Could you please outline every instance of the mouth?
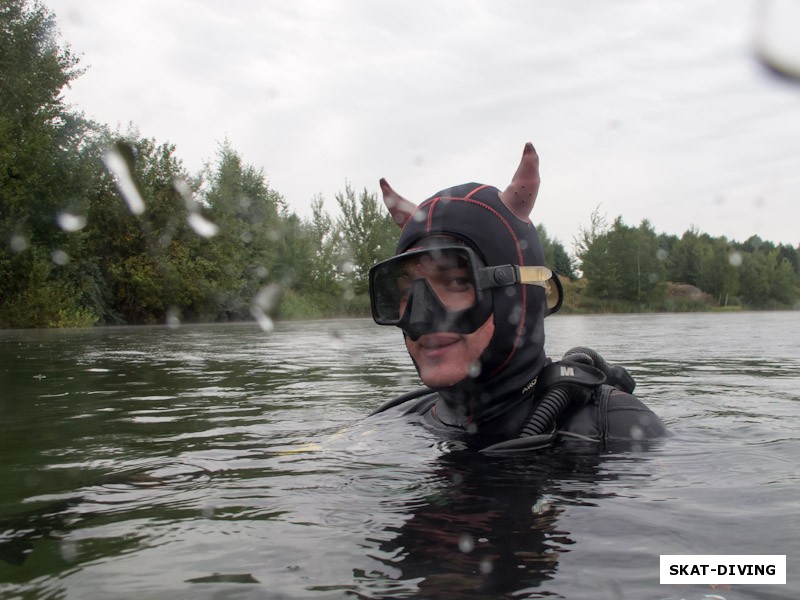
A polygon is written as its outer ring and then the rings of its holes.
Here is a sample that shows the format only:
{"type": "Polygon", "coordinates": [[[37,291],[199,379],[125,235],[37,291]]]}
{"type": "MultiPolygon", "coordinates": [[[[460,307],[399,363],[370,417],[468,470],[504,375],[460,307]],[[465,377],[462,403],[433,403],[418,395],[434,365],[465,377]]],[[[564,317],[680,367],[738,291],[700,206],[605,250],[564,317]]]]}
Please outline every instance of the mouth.
{"type": "Polygon", "coordinates": [[[449,349],[460,341],[460,336],[456,334],[441,333],[437,334],[430,334],[422,336],[417,343],[421,350],[429,357],[434,358],[445,354],[449,349]]]}

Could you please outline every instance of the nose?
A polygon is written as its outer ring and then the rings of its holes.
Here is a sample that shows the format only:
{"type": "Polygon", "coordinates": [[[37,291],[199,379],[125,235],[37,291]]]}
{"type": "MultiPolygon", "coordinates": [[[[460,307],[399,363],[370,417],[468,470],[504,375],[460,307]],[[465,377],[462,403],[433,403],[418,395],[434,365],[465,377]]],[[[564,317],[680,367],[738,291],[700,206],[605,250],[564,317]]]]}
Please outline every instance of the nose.
{"type": "Polygon", "coordinates": [[[406,306],[398,325],[412,341],[416,341],[424,334],[449,330],[453,329],[457,316],[446,309],[426,279],[422,278],[413,282],[410,289],[406,306]]]}

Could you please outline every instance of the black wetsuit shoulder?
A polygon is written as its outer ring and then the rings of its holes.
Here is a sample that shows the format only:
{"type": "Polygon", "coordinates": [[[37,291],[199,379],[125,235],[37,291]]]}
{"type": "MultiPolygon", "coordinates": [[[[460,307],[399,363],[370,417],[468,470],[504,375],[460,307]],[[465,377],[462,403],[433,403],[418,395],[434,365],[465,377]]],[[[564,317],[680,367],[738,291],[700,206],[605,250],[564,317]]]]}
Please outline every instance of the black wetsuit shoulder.
{"type": "Polygon", "coordinates": [[[392,399],[385,402],[370,414],[370,416],[396,409],[401,415],[414,414],[423,414],[432,408],[438,398],[438,394],[433,390],[427,387],[423,387],[412,391],[392,399]]]}
{"type": "Polygon", "coordinates": [[[661,419],[637,397],[608,385],[601,385],[595,393],[592,401],[569,415],[559,423],[559,430],[564,433],[600,441],[632,441],[656,439],[669,434],[661,419]]]}

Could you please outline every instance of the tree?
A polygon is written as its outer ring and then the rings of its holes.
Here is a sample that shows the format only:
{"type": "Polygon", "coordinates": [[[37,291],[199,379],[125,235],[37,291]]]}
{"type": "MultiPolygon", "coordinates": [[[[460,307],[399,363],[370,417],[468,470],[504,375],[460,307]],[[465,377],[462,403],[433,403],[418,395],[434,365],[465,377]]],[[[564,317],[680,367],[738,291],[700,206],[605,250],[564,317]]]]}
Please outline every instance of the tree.
{"type": "Polygon", "coordinates": [[[641,306],[658,304],[663,298],[664,290],[665,268],[660,254],[661,242],[649,222],[644,220],[637,229],[626,226],[618,216],[610,228],[596,209],[592,214],[590,228],[582,229],[574,244],[581,263],[581,269],[588,282],[587,295],[603,300],[621,300],[641,306]]]}
{"type": "Polygon", "coordinates": [[[768,255],[762,252],[752,252],[744,254],[740,272],[740,293],[743,300],[747,305],[756,308],[764,308],[768,306],[770,295],[770,285],[771,267],[768,255]]]}
{"type": "Polygon", "coordinates": [[[122,138],[105,130],[86,151],[87,159],[99,167],[87,199],[87,224],[85,230],[89,255],[97,262],[110,299],[107,320],[131,323],[163,323],[171,309],[190,318],[207,318],[211,309],[209,280],[213,277],[213,268],[201,256],[178,183],[190,179],[175,155],[174,146],[139,137],[133,128],[122,138]],[[135,195],[142,206],[136,207],[130,195],[135,195]]]}
{"type": "Polygon", "coordinates": [[[779,249],[774,249],[769,252],[768,258],[770,265],[770,298],[782,306],[791,306],[797,299],[796,278],[790,261],[782,257],[779,249]]]}
{"type": "Polygon", "coordinates": [[[92,323],[98,316],[81,303],[81,282],[72,278],[81,275],[81,269],[64,268],[81,250],[83,238],[56,225],[60,213],[72,206],[83,190],[82,169],[78,166],[80,141],[87,127],[83,119],[65,109],[61,92],[80,72],[77,59],[68,48],[57,45],[54,15],[40,3],[21,0],[5,0],[0,7],[0,237],[4,242],[0,250],[0,326],[39,326],[92,323]]]}
{"type": "Polygon", "coordinates": [[[572,257],[570,257],[559,240],[551,239],[548,234],[544,225],[538,225],[537,230],[544,250],[545,264],[557,273],[572,280],[576,279],[575,268],[572,257]]]}
{"type": "Polygon", "coordinates": [[[615,265],[615,270],[618,274],[620,283],[618,298],[641,305],[654,304],[663,299],[665,269],[663,263],[658,257],[659,244],[658,239],[650,223],[644,219],[637,229],[626,226],[618,216],[608,234],[609,240],[608,260],[615,265]]]}
{"type": "Polygon", "coordinates": [[[584,278],[588,281],[587,294],[598,299],[613,299],[619,296],[621,287],[620,276],[616,264],[610,258],[609,227],[605,216],[601,215],[598,206],[590,215],[590,224],[588,228],[581,228],[573,243],[584,278]]]}
{"type": "Polygon", "coordinates": [[[670,281],[684,283],[695,286],[703,290],[708,291],[707,277],[711,274],[711,262],[712,250],[710,237],[706,234],[702,234],[693,226],[684,233],[682,237],[675,243],[667,261],[668,270],[667,275],[670,281]]]}
{"type": "Polygon", "coordinates": [[[790,265],[795,275],[798,284],[800,284],[800,248],[796,248],[786,244],[780,244],[777,248],[780,258],[786,260],[790,265]]]}
{"type": "Polygon", "coordinates": [[[739,292],[739,280],[741,255],[737,253],[725,237],[713,239],[711,246],[708,274],[705,280],[705,291],[716,297],[719,305],[727,306],[731,297],[736,296],[739,292]]]}
{"type": "Polygon", "coordinates": [[[356,294],[365,294],[368,289],[367,272],[376,263],[393,255],[399,235],[398,228],[389,214],[378,201],[377,195],[364,189],[358,197],[350,185],[346,182],[344,192],[339,192],[335,197],[341,211],[338,227],[344,246],[343,254],[351,259],[352,267],[353,289],[356,294]]]}
{"type": "Polygon", "coordinates": [[[325,294],[339,296],[341,292],[341,259],[338,254],[336,244],[336,233],[335,226],[331,218],[324,210],[324,202],[322,197],[317,197],[312,202],[312,220],[308,227],[308,231],[312,261],[312,265],[310,278],[315,288],[324,292],[325,294]]]}
{"type": "Polygon", "coordinates": [[[209,218],[218,228],[218,233],[210,241],[209,260],[217,266],[213,277],[220,306],[219,317],[226,319],[248,318],[251,304],[258,292],[268,281],[285,286],[292,286],[296,280],[295,265],[288,261],[279,259],[286,251],[285,231],[279,213],[284,199],[270,187],[263,170],[244,163],[241,157],[225,141],[219,149],[215,169],[207,169],[208,189],[201,195],[200,204],[208,209],[209,218]]]}

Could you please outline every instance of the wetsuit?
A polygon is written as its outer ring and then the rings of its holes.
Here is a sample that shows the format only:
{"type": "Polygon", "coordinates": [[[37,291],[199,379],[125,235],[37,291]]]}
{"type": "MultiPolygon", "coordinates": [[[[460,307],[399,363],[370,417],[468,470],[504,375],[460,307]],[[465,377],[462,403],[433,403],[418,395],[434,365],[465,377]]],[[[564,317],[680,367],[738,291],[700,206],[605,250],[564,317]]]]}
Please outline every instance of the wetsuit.
{"type": "MultiPolygon", "coordinates": [[[[555,373],[556,382],[550,381],[550,388],[543,382],[522,394],[518,406],[511,406],[488,421],[481,419],[477,422],[465,414],[454,419],[452,410],[441,416],[441,407],[447,403],[440,393],[429,388],[422,388],[386,402],[371,414],[394,413],[418,420],[424,426],[442,438],[462,441],[472,448],[485,451],[505,451],[528,450],[558,442],[579,441],[596,444],[600,447],[613,442],[645,442],[663,437],[669,433],[659,417],[634,395],[620,388],[632,388],[632,380],[621,382],[613,377],[570,381],[571,377],[558,375],[564,365],[568,369],[575,364],[568,361],[548,364],[543,373],[555,373]],[[554,389],[563,390],[561,410],[548,412],[538,431],[525,432],[526,424],[530,430],[531,416],[544,398],[552,397],[554,389]],[[509,440],[519,441],[506,449],[509,440]]],[[[628,373],[614,365],[615,373],[628,373]]]]}

